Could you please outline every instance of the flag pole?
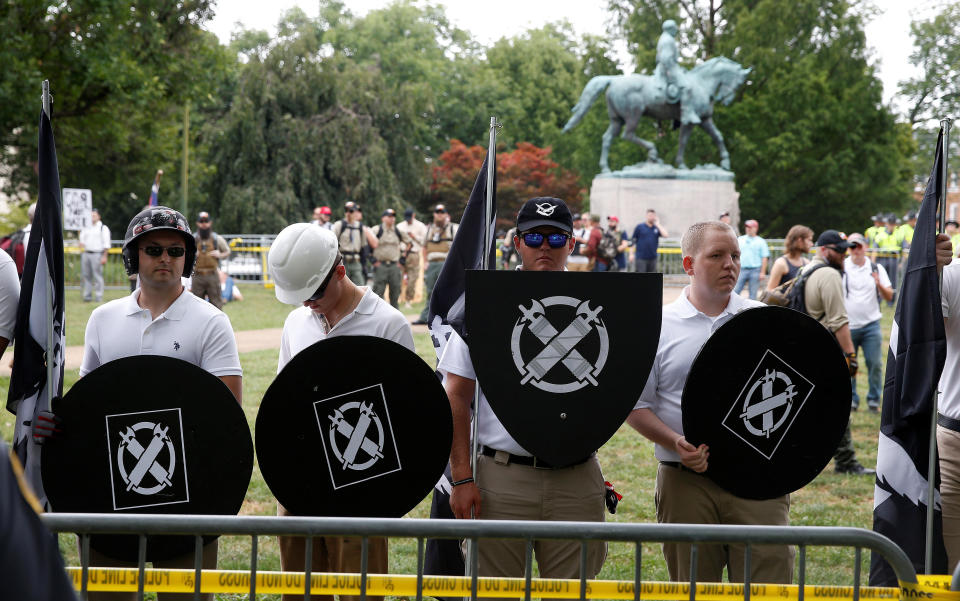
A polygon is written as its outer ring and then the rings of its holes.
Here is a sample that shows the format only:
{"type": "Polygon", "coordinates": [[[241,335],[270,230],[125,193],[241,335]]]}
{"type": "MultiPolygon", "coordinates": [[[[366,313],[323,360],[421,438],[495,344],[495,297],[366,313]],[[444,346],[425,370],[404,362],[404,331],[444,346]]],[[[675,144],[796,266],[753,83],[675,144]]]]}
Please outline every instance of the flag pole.
{"type": "MultiPolygon", "coordinates": [[[[53,412],[52,404],[54,393],[52,384],[53,380],[53,357],[51,354],[54,348],[53,335],[53,324],[54,320],[53,311],[53,301],[52,296],[54,292],[51,286],[46,286],[45,305],[48,326],[46,329],[46,334],[47,340],[45,361],[46,373],[46,412],[53,412]]],[[[42,85],[42,109],[49,121],[50,120],[52,107],[52,97],[50,93],[50,87],[49,80],[43,80],[42,85]]]]}
{"type": "MultiPolygon", "coordinates": [[[[925,539],[925,574],[932,574],[935,503],[937,464],[938,460],[937,447],[937,428],[938,406],[940,392],[938,383],[934,386],[930,430],[930,442],[928,456],[928,480],[926,534],[925,539]]],[[[946,117],[940,123],[943,133],[941,144],[941,169],[938,175],[940,195],[938,208],[937,233],[943,233],[945,225],[948,172],[948,160],[949,136],[952,120],[946,117]]],[[[942,297],[942,270],[938,276],[940,293],[942,297]]]]}
{"type": "MultiPolygon", "coordinates": [[[[492,241],[493,197],[494,193],[495,173],[496,131],[498,124],[495,116],[490,116],[489,137],[487,157],[486,190],[484,209],[484,225],[483,248],[481,259],[481,269],[486,271],[489,267],[489,251],[492,241]]],[[[471,456],[472,477],[476,482],[478,474],[478,467],[477,462],[478,446],[479,413],[480,391],[479,385],[475,384],[473,404],[473,418],[471,438],[471,456]]],[[[477,549],[473,540],[467,539],[467,545],[466,576],[473,576],[472,572],[477,549]]]]}

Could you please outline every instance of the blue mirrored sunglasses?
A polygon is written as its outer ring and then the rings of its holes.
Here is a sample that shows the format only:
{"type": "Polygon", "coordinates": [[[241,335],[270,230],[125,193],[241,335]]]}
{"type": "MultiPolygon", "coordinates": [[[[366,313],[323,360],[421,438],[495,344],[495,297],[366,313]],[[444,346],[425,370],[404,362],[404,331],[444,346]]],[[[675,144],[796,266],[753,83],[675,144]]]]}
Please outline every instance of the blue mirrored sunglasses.
{"type": "Polygon", "coordinates": [[[543,244],[545,237],[550,248],[556,249],[564,247],[568,241],[571,235],[564,233],[553,233],[546,236],[542,233],[531,232],[523,234],[522,237],[525,245],[531,248],[539,248],[543,244]]]}

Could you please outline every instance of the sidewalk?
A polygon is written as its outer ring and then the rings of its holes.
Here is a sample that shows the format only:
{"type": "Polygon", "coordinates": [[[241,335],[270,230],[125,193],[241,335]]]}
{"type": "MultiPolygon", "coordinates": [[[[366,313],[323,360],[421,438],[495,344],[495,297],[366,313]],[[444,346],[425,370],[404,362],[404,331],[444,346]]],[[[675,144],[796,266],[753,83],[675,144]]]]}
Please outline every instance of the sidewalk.
{"type": "MultiPolygon", "coordinates": [[[[248,330],[235,332],[239,353],[279,348],[282,332],[282,328],[268,328],[270,329],[248,330]]],[[[81,366],[83,349],[82,345],[66,347],[65,358],[65,369],[70,370],[77,369],[81,366]]],[[[676,287],[665,287],[663,294],[663,303],[668,304],[678,297],[682,288],[676,287]]],[[[11,370],[12,353],[6,355],[0,366],[0,376],[9,377],[11,370]]],[[[413,333],[428,333],[428,328],[424,325],[412,325],[413,333]]],[[[417,319],[418,315],[405,315],[411,323],[417,319]]]]}

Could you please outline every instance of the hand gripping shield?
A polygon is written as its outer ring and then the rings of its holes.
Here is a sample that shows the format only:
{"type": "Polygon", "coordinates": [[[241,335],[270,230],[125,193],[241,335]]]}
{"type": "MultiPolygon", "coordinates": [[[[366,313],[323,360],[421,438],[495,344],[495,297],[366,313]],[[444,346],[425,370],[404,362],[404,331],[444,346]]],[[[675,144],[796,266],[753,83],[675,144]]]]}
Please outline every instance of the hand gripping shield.
{"type": "Polygon", "coordinates": [[[607,273],[468,271],[466,286],[466,338],[480,386],[500,422],[522,447],[543,461],[558,467],[573,464],[591,455],[615,433],[635,405],[654,360],[660,333],[662,294],[662,274],[607,273]]]}
{"type": "MultiPolygon", "coordinates": [[[[108,362],[80,379],[54,408],[63,430],[43,446],[42,471],[44,486],[54,512],[211,514],[234,515],[239,512],[249,484],[253,463],[253,444],[246,418],[234,396],[219,378],[190,363],[169,357],[141,355],[108,362]]],[[[139,545],[136,536],[92,536],[91,545],[102,553],[118,559],[136,561],[139,545]]],[[[166,559],[191,552],[194,544],[192,537],[148,536],[147,560],[166,559]]]]}
{"type": "Polygon", "coordinates": [[[770,306],[745,310],[718,328],[702,347],[692,365],[682,395],[682,418],[685,437],[692,445],[709,445],[709,465],[705,475],[733,494],[749,499],[769,499],[798,490],[814,479],[830,461],[845,430],[850,414],[851,388],[845,357],[834,337],[819,322],[802,313],[786,308],[770,306]]]}

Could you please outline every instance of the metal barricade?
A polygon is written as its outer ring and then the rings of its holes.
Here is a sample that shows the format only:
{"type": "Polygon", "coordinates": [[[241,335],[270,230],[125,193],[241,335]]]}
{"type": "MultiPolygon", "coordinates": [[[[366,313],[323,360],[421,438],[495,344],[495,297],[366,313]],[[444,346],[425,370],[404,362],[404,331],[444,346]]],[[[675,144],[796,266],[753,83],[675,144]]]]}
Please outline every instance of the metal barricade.
{"type": "MultiPolygon", "coordinates": [[[[258,561],[257,536],[305,536],[307,553],[304,573],[305,599],[311,595],[311,540],[317,536],[349,536],[362,538],[362,560],[359,584],[361,598],[367,595],[367,545],[370,537],[399,537],[417,539],[416,600],[423,598],[425,539],[466,539],[474,542],[484,538],[520,539],[526,541],[526,566],[523,591],[527,601],[532,597],[532,565],[534,540],[555,539],[580,541],[579,599],[586,599],[588,582],[586,577],[587,545],[589,541],[627,542],[635,545],[634,579],[632,585],[633,600],[640,601],[642,586],[642,542],[675,542],[692,544],[691,565],[696,566],[698,544],[740,543],[745,545],[745,571],[742,589],[744,601],[749,601],[751,592],[750,559],[753,546],[763,544],[798,545],[798,600],[804,601],[806,581],[806,550],[808,546],[842,546],[855,548],[855,558],[852,600],[859,601],[861,585],[860,566],[863,548],[878,553],[890,564],[901,583],[917,583],[917,577],[911,562],[900,548],[886,537],[868,530],[841,527],[750,526],[669,524],[638,524],[583,522],[560,522],[359,518],[259,517],[251,516],[67,514],[44,514],[41,520],[54,532],[77,533],[81,538],[81,593],[85,599],[90,565],[89,552],[90,534],[139,534],[138,594],[143,599],[147,534],[190,535],[195,537],[194,597],[200,599],[202,534],[252,536],[249,599],[255,599],[258,561]]],[[[469,559],[470,599],[478,599],[478,558],[475,550],[469,559]]],[[[689,583],[689,601],[695,601],[697,586],[695,567],[689,583]]]]}

